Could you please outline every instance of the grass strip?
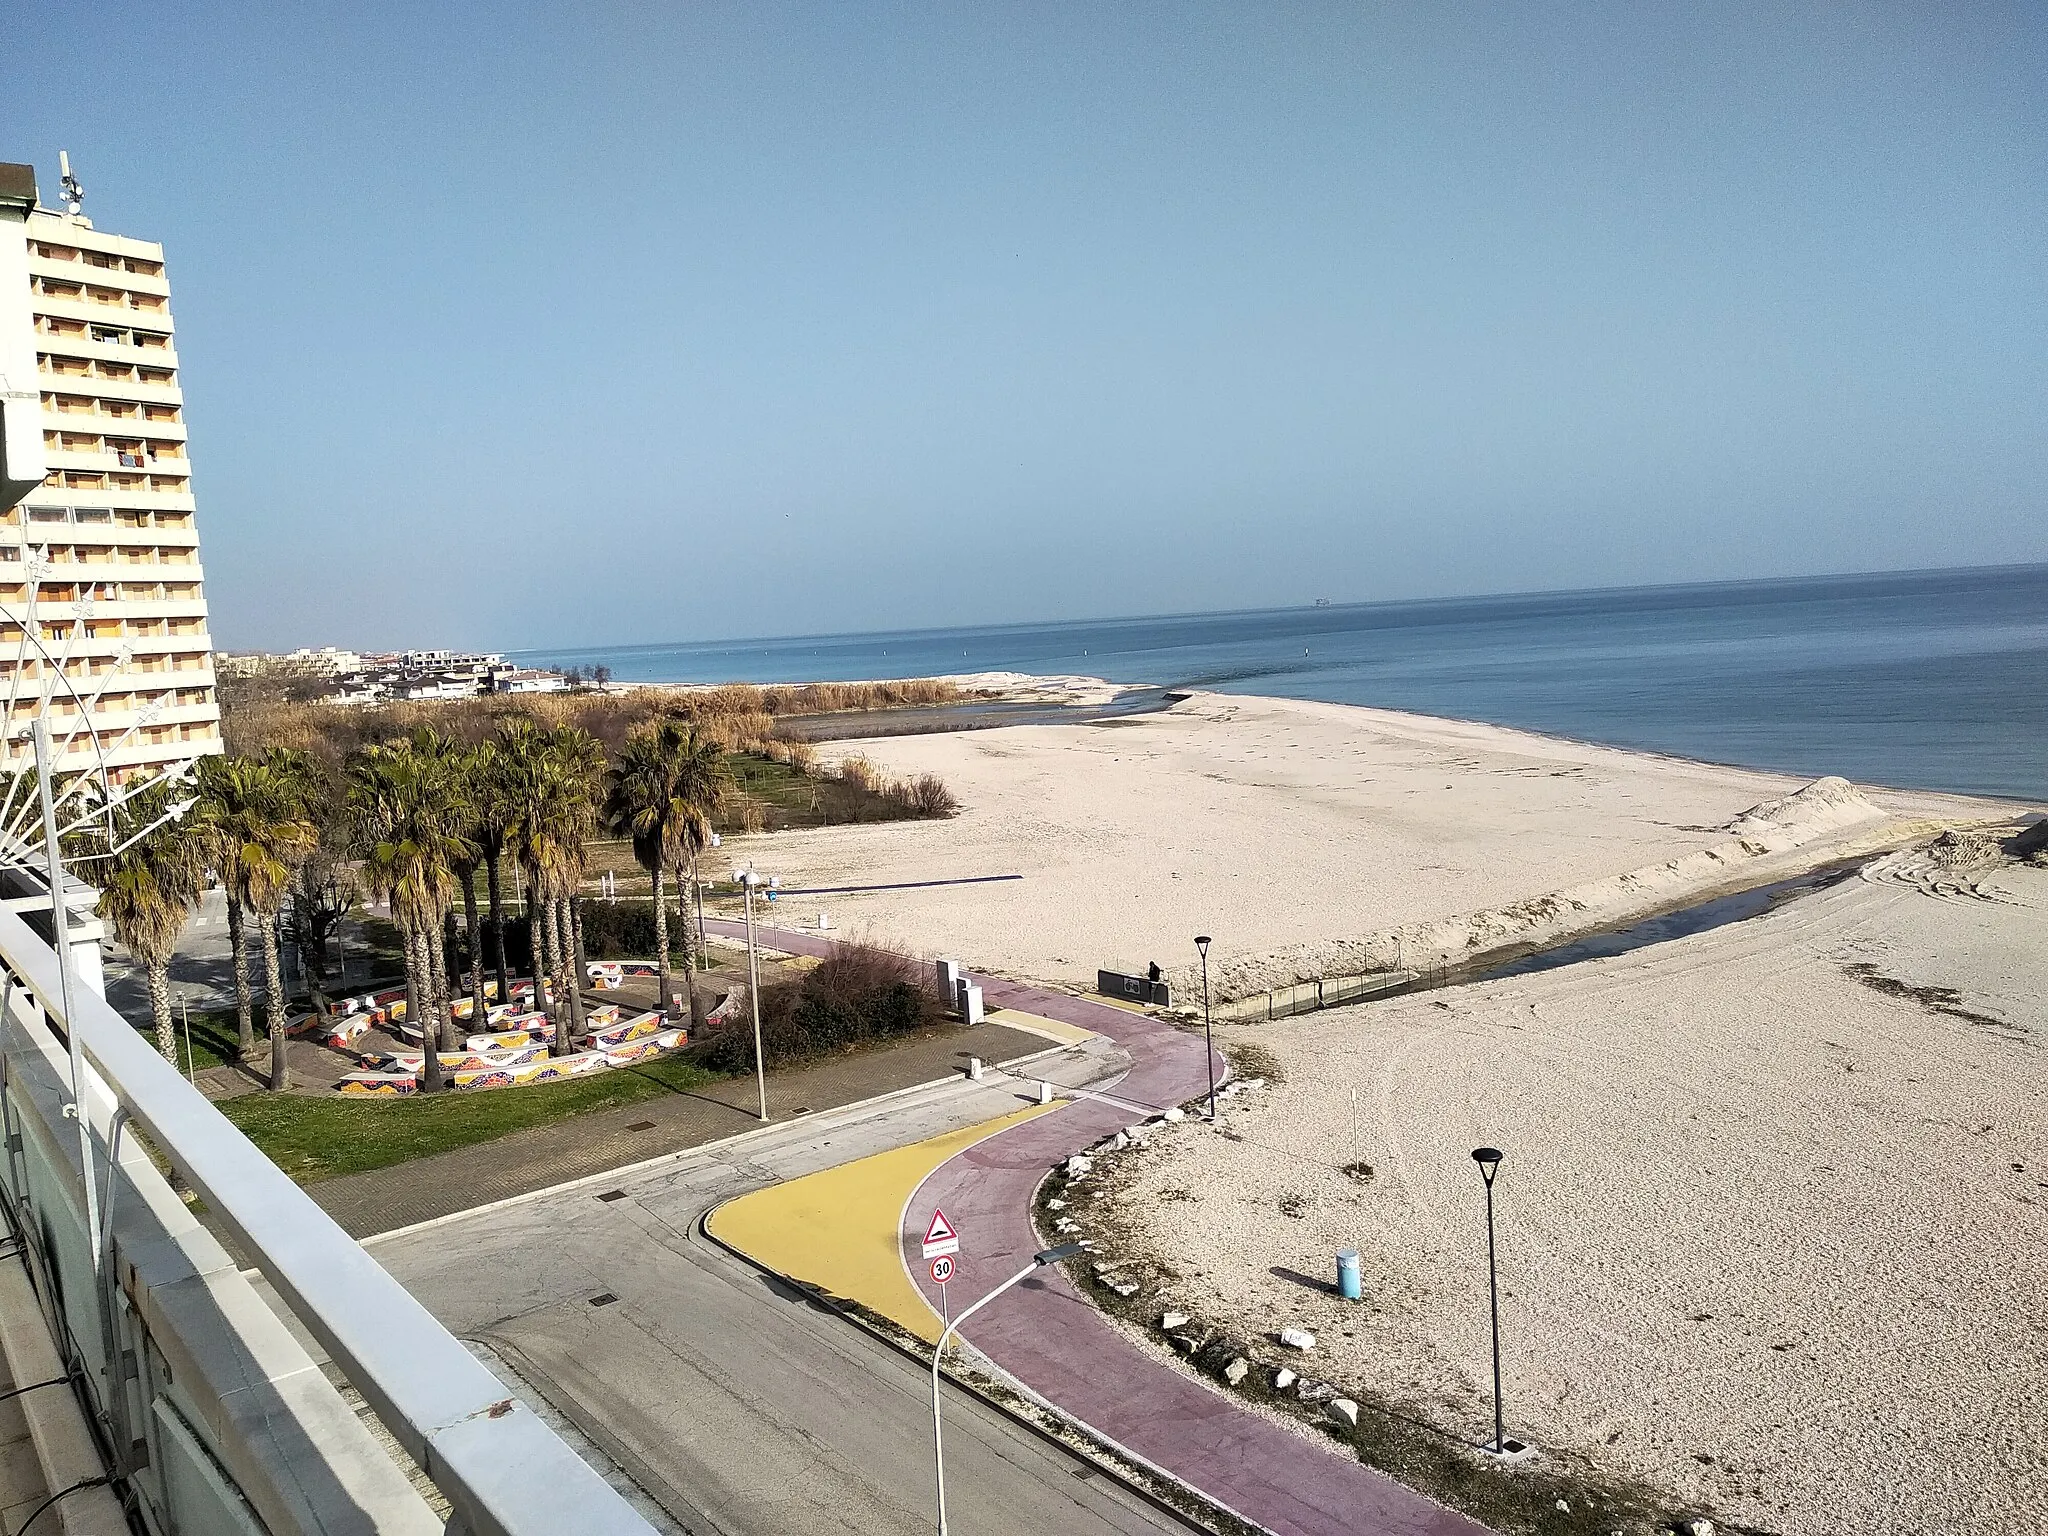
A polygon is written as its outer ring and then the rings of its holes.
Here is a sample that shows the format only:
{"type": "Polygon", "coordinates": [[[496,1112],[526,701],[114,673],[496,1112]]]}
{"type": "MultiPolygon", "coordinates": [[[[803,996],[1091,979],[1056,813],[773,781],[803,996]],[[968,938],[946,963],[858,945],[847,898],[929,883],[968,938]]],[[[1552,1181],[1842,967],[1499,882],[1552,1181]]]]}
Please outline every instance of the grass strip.
{"type": "Polygon", "coordinates": [[[668,1058],[637,1066],[604,1070],[563,1083],[455,1092],[379,1102],[293,1095],[249,1094],[221,1102],[220,1110],[287,1174],[301,1184],[386,1167],[596,1111],[694,1090],[720,1080],[718,1075],[686,1061],[668,1058]]]}

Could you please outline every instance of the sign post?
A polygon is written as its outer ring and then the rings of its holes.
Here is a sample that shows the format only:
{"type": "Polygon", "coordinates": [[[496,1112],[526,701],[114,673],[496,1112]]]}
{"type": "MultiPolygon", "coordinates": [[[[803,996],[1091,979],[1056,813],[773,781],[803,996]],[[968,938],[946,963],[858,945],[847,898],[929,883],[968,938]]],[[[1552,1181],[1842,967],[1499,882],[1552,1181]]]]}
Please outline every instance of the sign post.
{"type": "Polygon", "coordinates": [[[953,1275],[955,1267],[953,1256],[959,1252],[961,1240],[941,1209],[936,1208],[922,1243],[923,1257],[929,1261],[932,1280],[940,1287],[942,1302],[942,1320],[950,1328],[950,1302],[947,1284],[953,1275]]]}

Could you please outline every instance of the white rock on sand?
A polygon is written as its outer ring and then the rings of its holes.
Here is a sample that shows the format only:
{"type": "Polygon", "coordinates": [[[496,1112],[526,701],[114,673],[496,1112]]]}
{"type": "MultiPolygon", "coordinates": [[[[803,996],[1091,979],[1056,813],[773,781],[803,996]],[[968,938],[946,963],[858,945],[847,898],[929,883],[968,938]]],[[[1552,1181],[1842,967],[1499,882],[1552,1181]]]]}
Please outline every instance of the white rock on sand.
{"type": "Polygon", "coordinates": [[[2048,1419],[2037,1386],[2048,1304],[2048,868],[1958,869],[1942,859],[1903,854],[1765,917],[1604,961],[1289,1020],[1258,1030],[1288,1075],[1238,1114],[1245,1140],[1171,1133],[1108,1171],[1118,1247],[1205,1277],[1199,1308],[1215,1327],[1248,1332],[1291,1314],[1317,1326],[1321,1369],[1343,1389],[1365,1388],[1483,1437],[1491,1428],[1484,1196],[1469,1150],[1488,1143],[1508,1151],[1496,1186],[1509,1430],[1659,1484],[1677,1499],[1786,1536],[1865,1530],[2000,1534],[2037,1527],[2048,1502],[2048,1419]],[[1360,1250],[1370,1304],[1310,1300],[1275,1272],[1319,1272],[1337,1247],[1360,1250]],[[1380,1176],[1360,1186],[1334,1165],[1368,1159],[1380,1176]],[[1283,1194],[1306,1205],[1301,1220],[1277,1213],[1283,1194]]]}

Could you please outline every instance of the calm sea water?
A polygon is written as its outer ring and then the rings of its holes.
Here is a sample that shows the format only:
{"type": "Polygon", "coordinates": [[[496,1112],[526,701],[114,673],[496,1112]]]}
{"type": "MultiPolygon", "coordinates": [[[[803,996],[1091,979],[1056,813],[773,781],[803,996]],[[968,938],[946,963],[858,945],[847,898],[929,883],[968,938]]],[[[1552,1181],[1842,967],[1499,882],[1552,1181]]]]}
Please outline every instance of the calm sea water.
{"type": "Polygon", "coordinates": [[[2048,799],[2048,565],[1905,574],[1698,585],[1062,623],[527,653],[520,658],[560,667],[605,664],[619,680],[715,682],[879,679],[989,670],[1090,674],[1116,681],[1364,704],[1506,724],[1587,740],[1814,776],[1833,772],[1864,782],[2048,799]]]}

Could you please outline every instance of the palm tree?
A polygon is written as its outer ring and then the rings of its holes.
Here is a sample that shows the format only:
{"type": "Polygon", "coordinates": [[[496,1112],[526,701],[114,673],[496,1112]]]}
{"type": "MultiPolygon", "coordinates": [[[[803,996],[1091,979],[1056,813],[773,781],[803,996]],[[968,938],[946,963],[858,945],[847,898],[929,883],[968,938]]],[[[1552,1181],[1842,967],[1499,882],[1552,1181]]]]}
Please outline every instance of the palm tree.
{"type": "Polygon", "coordinates": [[[401,745],[365,747],[348,764],[347,809],[365,880],[374,893],[387,897],[405,943],[409,1016],[418,1024],[423,1044],[425,1089],[433,1093],[443,1086],[439,1055],[447,1043],[445,963],[440,957],[444,924],[453,899],[456,866],[474,857],[474,848],[464,835],[457,774],[458,750],[440,734],[424,728],[401,745]]]}
{"type": "Polygon", "coordinates": [[[211,830],[170,819],[174,787],[160,783],[143,790],[118,805],[104,847],[119,850],[83,864],[102,889],[97,911],[112,927],[116,937],[145,969],[157,1049],[175,1064],[176,1054],[167,971],[182,926],[201,895],[211,830]]]}
{"type": "Polygon", "coordinates": [[[557,1055],[569,1052],[572,1037],[583,1033],[582,988],[585,976],[575,902],[585,874],[585,843],[594,823],[598,785],[604,766],[602,746],[586,732],[568,725],[547,731],[529,718],[509,722],[501,733],[514,834],[531,885],[536,989],[545,1007],[540,981],[544,971],[550,979],[556,1023],[552,1049],[557,1055]]]}
{"type": "MultiPolygon", "coordinates": [[[[504,749],[497,743],[486,741],[473,748],[469,762],[468,798],[474,815],[472,832],[481,853],[486,879],[489,919],[498,1001],[509,1002],[510,984],[504,943],[500,869],[513,816],[504,749]]],[[[482,964],[480,951],[477,964],[482,964]]]]}
{"type": "Polygon", "coordinates": [[[238,1027],[238,1056],[245,1062],[254,1056],[253,999],[248,967],[244,916],[248,909],[245,859],[262,860],[257,763],[246,757],[211,757],[201,760],[198,772],[203,822],[207,832],[207,856],[223,888],[227,916],[238,1027]]]}
{"type": "MultiPolygon", "coordinates": [[[[653,896],[660,1005],[669,1008],[670,943],[666,907],[666,877],[671,869],[679,873],[708,840],[711,817],[730,784],[722,750],[686,723],[670,720],[629,738],[611,772],[603,816],[608,828],[631,839],[636,860],[650,873],[653,896]]],[[[681,929],[683,956],[693,1025],[702,1023],[695,967],[691,952],[686,900],[681,929]]]]}
{"type": "Polygon", "coordinates": [[[548,745],[556,791],[554,798],[552,888],[564,964],[568,972],[567,1002],[572,1023],[572,1041],[563,1042],[565,1051],[587,1033],[583,993],[589,975],[581,924],[581,891],[587,875],[587,840],[595,828],[606,763],[603,747],[591,734],[579,728],[564,725],[549,732],[548,745]]]}
{"type": "Polygon", "coordinates": [[[243,893],[253,914],[258,918],[265,966],[267,1020],[271,1055],[268,1087],[275,1092],[285,1091],[289,1082],[286,1037],[288,1003],[281,974],[277,919],[297,869],[318,850],[320,834],[311,812],[320,795],[319,774],[309,755],[274,747],[257,763],[259,844],[246,852],[242,869],[243,893]]]}
{"type": "Polygon", "coordinates": [[[552,913],[544,901],[546,860],[549,832],[551,785],[546,734],[531,717],[520,716],[502,725],[499,742],[498,780],[507,837],[525,877],[527,916],[535,1010],[553,1016],[558,998],[550,995],[550,983],[559,970],[549,919],[552,913]]]}
{"type": "Polygon", "coordinates": [[[483,802],[488,793],[487,747],[475,746],[457,750],[450,765],[454,773],[455,806],[466,843],[465,856],[453,866],[464,909],[465,932],[469,963],[467,977],[472,1027],[481,1028],[487,1009],[484,987],[484,958],[474,881],[484,858],[483,839],[487,815],[483,802]]]}
{"type": "Polygon", "coordinates": [[[240,1049],[245,1061],[253,1052],[253,1006],[248,982],[242,912],[256,916],[265,966],[267,1023],[271,1049],[269,1087],[281,1092],[288,1082],[284,1045],[287,1003],[282,982],[276,921],[296,869],[318,848],[319,831],[312,818],[312,807],[319,797],[319,775],[310,757],[303,753],[275,747],[260,757],[209,758],[201,766],[207,849],[226,890],[236,985],[240,1049]]]}

